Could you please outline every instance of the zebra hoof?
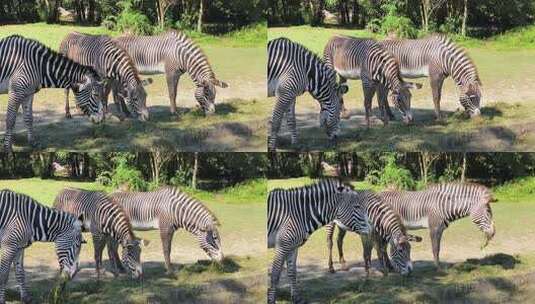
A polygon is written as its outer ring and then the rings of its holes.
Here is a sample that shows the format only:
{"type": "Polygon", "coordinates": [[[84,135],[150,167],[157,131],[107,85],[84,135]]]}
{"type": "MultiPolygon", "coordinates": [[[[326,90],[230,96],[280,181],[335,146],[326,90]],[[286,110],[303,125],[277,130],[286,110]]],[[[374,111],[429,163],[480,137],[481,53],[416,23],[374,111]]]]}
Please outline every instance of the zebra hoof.
{"type": "Polygon", "coordinates": [[[349,266],[347,264],[343,263],[342,265],[341,263],[341,267],[340,270],[343,271],[347,271],[349,270],[349,266]]]}
{"type": "Polygon", "coordinates": [[[65,116],[66,119],[72,119],[72,115],[70,113],[66,113],[65,116]]]}
{"type": "Polygon", "coordinates": [[[336,272],[334,268],[333,267],[329,267],[329,271],[328,269],[329,273],[335,273],[336,272]]]}

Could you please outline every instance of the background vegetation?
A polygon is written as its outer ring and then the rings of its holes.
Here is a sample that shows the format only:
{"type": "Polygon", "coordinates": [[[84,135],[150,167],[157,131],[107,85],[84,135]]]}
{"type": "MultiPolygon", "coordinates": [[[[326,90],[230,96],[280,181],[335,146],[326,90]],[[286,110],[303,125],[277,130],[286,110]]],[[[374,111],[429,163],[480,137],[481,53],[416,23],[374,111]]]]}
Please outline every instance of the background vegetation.
{"type": "Polygon", "coordinates": [[[0,23],[22,23],[43,21],[49,23],[73,23],[89,25],[102,25],[108,29],[115,30],[149,34],[171,28],[216,34],[229,32],[261,21],[265,19],[264,14],[266,4],[265,0],[148,0],[122,0],[118,1],[106,0],[33,0],[29,1],[7,0],[0,3],[0,23]]]}
{"type": "Polygon", "coordinates": [[[488,0],[344,0],[308,0],[304,1],[288,0],[269,0],[268,17],[269,26],[310,24],[315,26],[319,25],[334,24],[355,28],[366,28],[373,32],[378,32],[405,37],[414,37],[422,33],[433,32],[442,32],[467,37],[485,37],[506,31],[516,27],[527,25],[532,23],[535,10],[535,0],[514,0],[510,1],[488,0]]]}

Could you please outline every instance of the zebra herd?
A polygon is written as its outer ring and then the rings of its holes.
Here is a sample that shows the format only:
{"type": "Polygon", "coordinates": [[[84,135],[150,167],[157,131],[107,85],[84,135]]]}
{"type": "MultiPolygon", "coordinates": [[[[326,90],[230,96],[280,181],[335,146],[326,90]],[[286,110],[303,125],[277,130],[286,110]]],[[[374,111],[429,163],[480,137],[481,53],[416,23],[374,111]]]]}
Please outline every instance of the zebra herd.
{"type": "Polygon", "coordinates": [[[152,192],[137,193],[133,192],[117,192],[107,195],[101,192],[69,188],[63,190],[55,197],[54,208],[47,208],[26,195],[7,190],[0,190],[0,247],[3,253],[0,262],[0,303],[5,303],[5,291],[11,265],[15,266],[16,279],[20,287],[21,300],[25,303],[32,302],[25,281],[24,260],[24,250],[34,242],[55,242],[61,272],[67,278],[73,278],[79,270],[79,255],[83,241],[82,232],[86,231],[91,233],[93,241],[97,278],[101,278],[102,254],[104,247],[108,244],[108,253],[115,277],[126,269],[132,278],[137,279],[143,276],[141,257],[142,247],[148,245],[147,241],[142,240],[135,236],[134,230],[159,229],[162,241],[167,272],[172,272],[170,260],[171,242],[174,231],[182,228],[194,235],[197,239],[200,246],[212,260],[222,261],[223,256],[218,229],[219,224],[216,218],[205,205],[176,188],[166,187],[152,192]],[[117,246],[122,246],[122,256],[118,257],[117,246]]]}
{"type": "Polygon", "coordinates": [[[108,96],[111,90],[122,120],[131,115],[130,110],[141,122],[150,119],[146,103],[147,95],[143,86],[152,83],[152,79],[141,80],[139,74],[165,73],[170,102],[170,112],[176,115],[176,99],[178,82],[182,74],[186,73],[190,75],[195,86],[194,96],[199,106],[205,114],[213,114],[215,110],[216,85],[223,88],[229,87],[226,83],[217,79],[207,58],[199,46],[181,32],[170,31],[157,36],[135,36],[129,35],[113,38],[103,35],[98,36],[79,33],[68,34],[61,43],[59,53],[34,40],[15,35],[0,40],[0,94],[9,94],[6,121],[6,130],[4,142],[4,152],[12,151],[12,138],[18,110],[22,104],[24,121],[30,146],[38,145],[33,135],[33,95],[43,88],[64,88],[66,92],[65,111],[66,118],[71,118],[69,103],[69,91],[73,90],[77,107],[95,124],[103,121],[108,110],[108,96]]]}
{"type": "Polygon", "coordinates": [[[347,79],[361,79],[363,88],[366,122],[369,128],[373,96],[377,93],[381,117],[385,125],[394,117],[389,106],[389,101],[401,112],[402,120],[408,124],[414,120],[411,108],[411,89],[420,89],[422,84],[407,82],[403,78],[429,77],[431,86],[436,118],[441,120],[440,104],[443,82],[447,77],[451,77],[459,89],[459,102],[470,116],[480,115],[481,83],[476,67],[463,49],[457,46],[445,36],[434,35],[425,38],[412,40],[386,40],[382,41],[346,36],[336,36],[327,41],[322,59],[303,46],[286,38],[278,38],[268,42],[268,97],[276,96],[277,100],[272,115],[268,138],[268,150],[275,151],[277,136],[280,130],[282,120],[285,114],[291,135],[291,144],[295,145],[297,141],[295,110],[296,98],[308,91],[320,104],[320,125],[324,128],[331,142],[335,144],[341,117],[350,118],[341,95],[347,93],[347,79]]]}
{"type": "Polygon", "coordinates": [[[411,249],[410,242],[421,242],[422,238],[408,233],[407,229],[429,228],[436,267],[440,268],[439,260],[440,242],[442,234],[451,222],[470,215],[473,223],[486,235],[485,247],[495,234],[495,229],[490,204],[493,200],[489,189],[479,184],[459,183],[448,183],[431,186],[422,191],[389,191],[378,193],[366,190],[355,190],[349,185],[336,179],[325,179],[310,185],[286,190],[282,189],[275,189],[270,192],[268,198],[268,247],[276,249],[270,272],[270,280],[267,295],[268,303],[276,303],[276,291],[284,264],[287,266],[292,302],[299,303],[304,302],[297,287],[296,264],[298,248],[303,245],[313,232],[326,225],[327,230],[327,241],[329,252],[329,271],[334,272],[332,260],[332,239],[335,227],[339,226],[338,246],[342,268],[347,269],[342,250],[343,238],[347,230],[360,234],[362,239],[365,270],[369,274],[372,250],[375,246],[382,272],[386,275],[391,269],[403,275],[408,275],[414,270],[410,255],[411,249]]]}

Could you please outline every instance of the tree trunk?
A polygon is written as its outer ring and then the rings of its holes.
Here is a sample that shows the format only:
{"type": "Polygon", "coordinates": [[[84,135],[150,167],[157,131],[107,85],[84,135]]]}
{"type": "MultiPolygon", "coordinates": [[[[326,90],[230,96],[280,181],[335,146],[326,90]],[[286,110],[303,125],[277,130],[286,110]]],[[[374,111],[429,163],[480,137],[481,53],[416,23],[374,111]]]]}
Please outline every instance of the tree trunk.
{"type": "Polygon", "coordinates": [[[192,179],[191,186],[193,189],[197,189],[197,183],[198,165],[198,152],[195,152],[194,155],[194,165],[192,175],[192,179]]]}
{"type": "Polygon", "coordinates": [[[88,8],[87,21],[94,24],[96,20],[95,17],[95,13],[96,7],[95,0],[88,0],[88,8]]]}
{"type": "Polygon", "coordinates": [[[463,18],[462,23],[461,34],[464,38],[466,35],[466,30],[468,14],[468,0],[464,0],[464,7],[463,18]]]}
{"type": "Polygon", "coordinates": [[[198,14],[199,14],[198,18],[197,27],[197,32],[201,33],[202,32],[202,28],[203,22],[202,20],[204,11],[204,5],[203,0],[199,0],[199,10],[198,14]]]}

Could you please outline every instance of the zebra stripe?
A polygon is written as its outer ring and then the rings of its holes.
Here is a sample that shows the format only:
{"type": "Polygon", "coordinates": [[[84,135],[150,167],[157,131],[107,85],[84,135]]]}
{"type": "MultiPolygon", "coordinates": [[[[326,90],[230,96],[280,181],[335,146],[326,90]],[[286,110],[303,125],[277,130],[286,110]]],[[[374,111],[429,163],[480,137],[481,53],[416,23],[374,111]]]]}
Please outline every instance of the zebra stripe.
{"type": "Polygon", "coordinates": [[[82,241],[81,222],[72,215],[43,206],[28,196],[4,189],[0,191],[0,246],[2,250],[2,255],[0,261],[0,303],[5,303],[5,291],[11,264],[15,265],[16,278],[20,288],[21,300],[26,303],[31,301],[25,281],[25,276],[23,262],[24,249],[28,247],[34,242],[38,241],[45,242],[55,242],[56,250],[61,271],[67,278],[73,278],[78,270],[78,260],[82,241]]]}
{"type": "MultiPolygon", "coordinates": [[[[221,261],[223,257],[218,229],[219,222],[215,216],[204,204],[176,188],[170,187],[163,187],[156,191],[148,192],[117,192],[110,194],[111,199],[123,207],[131,222],[134,229],[159,229],[162,242],[164,258],[167,271],[172,272],[170,258],[172,237],[175,231],[182,228],[192,234],[197,238],[199,245],[211,259],[221,261]]],[[[111,253],[116,255],[112,249],[111,253]]]]}
{"type": "Polygon", "coordinates": [[[330,140],[334,142],[339,131],[339,127],[341,104],[341,96],[347,92],[347,85],[339,85],[336,81],[336,73],[323,62],[320,58],[300,44],[291,41],[285,38],[278,38],[268,42],[268,97],[276,96],[277,100],[272,115],[270,133],[268,139],[268,150],[275,150],[277,136],[279,131],[284,114],[288,113],[287,119],[291,134],[292,145],[297,144],[297,136],[295,114],[295,106],[296,98],[305,92],[309,92],[319,103],[321,108],[320,115],[320,125],[324,127],[330,140]]]}
{"type": "Polygon", "coordinates": [[[302,187],[285,190],[281,189],[272,190],[268,197],[268,248],[275,248],[275,255],[271,268],[271,277],[267,297],[270,304],[275,302],[277,288],[284,262],[288,263],[288,274],[292,299],[293,302],[300,302],[301,298],[297,288],[296,263],[298,248],[303,245],[312,233],[321,227],[333,221],[339,222],[353,230],[365,233],[369,231],[368,222],[365,217],[365,212],[361,210],[363,203],[355,198],[366,198],[366,195],[359,194],[355,197],[351,187],[333,179],[324,179],[314,184],[302,187]]]}
{"type": "MultiPolygon", "coordinates": [[[[81,64],[90,66],[96,70],[101,76],[110,80],[119,82],[115,88],[122,97],[120,103],[125,99],[131,107],[139,116],[140,120],[145,121],[149,119],[149,113],[146,106],[146,93],[143,87],[143,83],[140,79],[137,71],[132,60],[126,51],[114,42],[110,37],[102,35],[91,35],[74,32],[67,35],[62,41],[60,45],[60,52],[69,58],[81,64]]],[[[66,89],[66,116],[70,117],[68,94],[69,89],[66,89]]],[[[107,100],[107,95],[103,97],[107,100]]]]}
{"type": "MultiPolygon", "coordinates": [[[[54,203],[54,208],[73,214],[76,216],[82,216],[84,220],[84,228],[91,232],[93,240],[97,275],[100,277],[100,272],[102,264],[102,252],[109,238],[121,244],[123,251],[122,263],[127,266],[133,278],[138,279],[142,274],[142,266],[140,261],[141,249],[141,242],[133,233],[129,218],[121,206],[109,199],[105,194],[95,191],[89,191],[71,188],[68,188],[61,191],[56,197],[54,203]]],[[[114,273],[118,273],[117,268],[114,273]]]]}
{"type": "Polygon", "coordinates": [[[194,41],[181,32],[175,31],[170,31],[156,36],[135,36],[129,35],[115,38],[114,41],[128,52],[140,73],[144,74],[165,73],[167,82],[170,102],[170,110],[172,114],[176,114],[176,107],[177,85],[182,74],[188,73],[196,87],[194,94],[195,98],[200,106],[206,114],[211,114],[215,113],[215,108],[216,86],[224,88],[229,87],[226,83],[217,79],[206,56],[199,46],[196,45],[194,41]]]}
{"type": "MultiPolygon", "coordinates": [[[[420,88],[422,85],[405,82],[400,76],[400,71],[398,63],[394,57],[373,39],[356,38],[347,36],[335,36],[329,40],[324,49],[324,60],[326,64],[336,70],[341,79],[344,84],[348,79],[361,79],[364,93],[364,98],[367,126],[370,127],[370,119],[372,104],[372,99],[377,89],[381,95],[387,97],[386,89],[391,92],[391,99],[403,116],[403,120],[407,123],[411,122],[413,119],[411,108],[411,94],[408,88],[420,88]]],[[[386,124],[388,121],[387,117],[383,118],[386,124]]]]}
{"type": "Polygon", "coordinates": [[[87,114],[93,123],[98,123],[103,120],[102,95],[102,84],[98,75],[92,68],[78,64],[71,60],[53,51],[39,42],[14,35],[0,40],[0,94],[9,93],[8,105],[6,119],[6,130],[4,142],[4,151],[8,152],[12,150],[12,136],[18,110],[22,103],[24,122],[27,129],[27,137],[30,145],[35,145],[33,134],[33,116],[32,111],[33,95],[42,88],[70,88],[75,92],[76,102],[86,116],[87,114]]]}
{"type": "MultiPolygon", "coordinates": [[[[400,40],[386,40],[378,42],[387,50],[399,61],[402,76],[408,78],[429,77],[432,90],[436,118],[440,118],[440,107],[441,93],[444,80],[450,75],[459,89],[460,93],[459,99],[461,104],[471,116],[475,116],[480,115],[481,86],[482,84],[476,66],[464,50],[444,35],[433,35],[425,38],[412,40],[408,39],[400,40]]],[[[388,103],[384,104],[388,110],[388,103]]],[[[385,103],[384,99],[379,103],[385,103]]]]}

